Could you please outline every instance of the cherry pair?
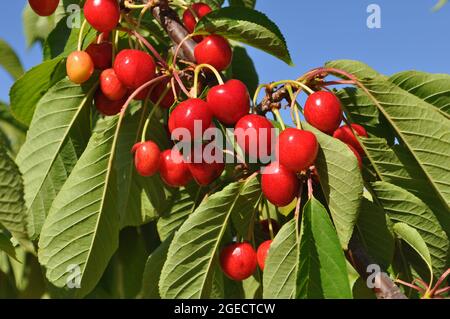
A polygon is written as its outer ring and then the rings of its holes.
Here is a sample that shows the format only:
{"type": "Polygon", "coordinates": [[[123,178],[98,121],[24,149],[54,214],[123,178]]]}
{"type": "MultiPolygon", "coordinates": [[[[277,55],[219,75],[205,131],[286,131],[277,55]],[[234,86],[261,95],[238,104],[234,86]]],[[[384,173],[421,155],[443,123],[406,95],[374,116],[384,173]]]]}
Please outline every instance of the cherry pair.
{"type": "Polygon", "coordinates": [[[257,265],[259,265],[260,269],[264,271],[265,262],[272,240],[267,240],[259,246],[256,253],[254,249],[248,242],[238,243],[234,243],[225,247],[220,254],[220,261],[221,267],[224,272],[230,279],[238,281],[244,280],[250,277],[256,269],[257,265]]]}

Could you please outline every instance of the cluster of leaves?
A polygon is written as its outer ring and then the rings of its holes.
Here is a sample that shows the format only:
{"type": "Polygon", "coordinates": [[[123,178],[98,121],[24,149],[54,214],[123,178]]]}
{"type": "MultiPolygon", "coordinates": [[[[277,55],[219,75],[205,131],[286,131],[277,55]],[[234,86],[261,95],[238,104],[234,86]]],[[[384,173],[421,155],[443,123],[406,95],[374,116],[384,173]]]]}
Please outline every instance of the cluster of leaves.
{"type": "MultiPolygon", "coordinates": [[[[39,18],[46,27],[38,30],[27,25],[36,25],[35,16],[25,13],[28,42],[43,41],[44,62],[24,74],[15,54],[1,42],[2,64],[17,80],[11,90],[11,110],[3,105],[0,114],[0,283],[0,296],[40,297],[45,294],[52,297],[237,298],[355,298],[375,297],[343,255],[351,240],[357,241],[380,266],[392,276],[411,282],[415,276],[431,282],[449,267],[450,203],[450,76],[408,71],[388,77],[357,61],[330,61],[325,67],[341,69],[357,77],[366,89],[345,88],[337,92],[348,120],[366,126],[370,137],[362,140],[366,155],[362,174],[352,152],[341,142],[303,123],[303,128],[314,132],[321,146],[316,166],[320,177],[320,185],[309,200],[304,200],[299,219],[293,217],[294,206],[277,210],[262,197],[259,180],[255,178],[235,181],[232,166],[211,188],[200,188],[193,185],[177,190],[166,188],[159,177],[143,178],[136,174],[130,150],[139,139],[147,112],[140,103],[134,103],[120,123],[116,117],[100,118],[91,105],[98,79],[79,86],[66,79],[64,63],[68,54],[75,50],[79,29],[67,29],[64,9],[57,17],[39,18]],[[269,216],[283,225],[271,246],[264,271],[242,282],[232,282],[219,269],[218,258],[219,250],[236,236],[246,238],[250,229],[255,231],[252,240],[255,246],[264,239],[257,229],[260,216],[269,216]],[[73,280],[79,288],[70,289],[73,280]]],[[[230,7],[221,9],[222,0],[205,0],[216,10],[202,19],[196,28],[199,34],[216,33],[233,40],[234,58],[228,76],[244,81],[253,92],[259,79],[246,49],[234,41],[260,48],[290,64],[289,53],[281,31],[264,15],[254,10],[255,0],[231,0],[230,7]]],[[[171,46],[167,36],[149,14],[144,17],[141,28],[151,43],[162,50],[171,46]]],[[[162,112],[153,117],[149,137],[167,149],[168,143],[163,123],[166,114],[162,112]]],[[[82,36],[84,48],[95,38],[95,31],[88,28],[82,36]]],[[[79,2],[63,0],[62,6],[79,2]]]]}

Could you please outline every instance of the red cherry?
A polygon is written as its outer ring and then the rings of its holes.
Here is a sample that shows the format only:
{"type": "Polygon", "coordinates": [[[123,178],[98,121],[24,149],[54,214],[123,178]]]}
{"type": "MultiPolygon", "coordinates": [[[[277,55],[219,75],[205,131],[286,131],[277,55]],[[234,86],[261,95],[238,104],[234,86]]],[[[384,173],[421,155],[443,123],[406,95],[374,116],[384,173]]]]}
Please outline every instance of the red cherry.
{"type": "MultiPolygon", "coordinates": [[[[195,3],[189,8],[184,11],[183,16],[183,21],[186,28],[189,32],[189,33],[193,33],[198,21],[199,20],[204,16],[212,11],[211,7],[209,5],[199,2],[201,3],[195,3]],[[193,13],[191,12],[194,11],[195,15],[195,17],[193,13]]],[[[193,38],[197,42],[202,40],[202,36],[197,36],[193,38]]]]}
{"type": "Polygon", "coordinates": [[[120,17],[120,9],[117,0],[86,0],[84,7],[84,14],[86,19],[93,28],[100,32],[105,32],[112,31],[117,25],[119,21],[120,17]]]}
{"type": "MultiPolygon", "coordinates": [[[[344,125],[339,128],[334,132],[333,137],[334,137],[349,145],[350,145],[358,152],[361,157],[365,156],[365,154],[364,150],[348,125],[344,125]]],[[[365,129],[361,125],[357,124],[351,124],[351,127],[355,132],[358,136],[364,137],[368,137],[368,135],[365,129]]]]}
{"type": "Polygon", "coordinates": [[[92,75],[94,71],[94,64],[90,56],[86,52],[82,51],[74,51],[68,56],[66,64],[66,69],[69,79],[73,82],[77,84],[81,84],[89,80],[92,75]]]}
{"type": "Polygon", "coordinates": [[[220,261],[221,267],[223,271],[227,276],[233,280],[240,281],[249,278],[253,274],[256,269],[257,265],[257,258],[256,253],[253,247],[249,243],[245,242],[243,243],[235,243],[227,246],[221,251],[220,256],[220,261]]]}
{"type": "MultiPolygon", "coordinates": [[[[269,224],[269,220],[267,219],[260,221],[260,224],[262,229],[266,234],[270,234],[269,224]]],[[[272,225],[273,234],[276,235],[280,229],[280,226],[276,220],[272,219],[270,219],[270,222],[272,225]]]]}
{"type": "Polygon", "coordinates": [[[260,244],[260,245],[257,250],[257,261],[259,266],[261,270],[264,270],[265,265],[265,261],[267,257],[268,252],[271,244],[272,244],[272,240],[267,240],[260,244]]]}
{"type": "Polygon", "coordinates": [[[323,91],[319,91],[310,95],[306,101],[304,109],[304,114],[307,121],[313,126],[321,131],[330,135],[337,129],[342,121],[342,113],[340,100],[331,92],[323,91]]]}
{"type": "Polygon", "coordinates": [[[358,152],[352,145],[348,144],[347,145],[350,149],[355,155],[358,161],[359,168],[362,169],[362,165],[363,165],[361,156],[360,155],[358,152]]]}
{"type": "Polygon", "coordinates": [[[162,180],[168,185],[172,187],[178,187],[185,186],[192,180],[192,176],[189,170],[188,166],[185,162],[182,155],[178,150],[174,149],[170,149],[162,152],[161,157],[159,170],[162,180]]]}
{"type": "Polygon", "coordinates": [[[218,35],[211,35],[204,38],[200,43],[195,46],[194,53],[195,57],[198,64],[207,64],[211,65],[219,71],[222,71],[228,68],[232,60],[232,51],[230,45],[226,39],[218,35]]]}
{"type": "MultiPolygon", "coordinates": [[[[219,162],[215,160],[216,151],[220,152],[215,148],[210,152],[211,154],[205,154],[205,145],[202,145],[202,147],[191,151],[193,152],[188,156],[186,161],[188,165],[190,171],[194,179],[199,185],[204,186],[210,185],[213,182],[221,175],[224,170],[225,166],[222,158],[219,162]],[[198,155],[194,153],[197,149],[198,155]],[[210,158],[206,157],[209,155],[212,157],[210,158]]],[[[211,144],[207,145],[211,147],[211,144]]]]}
{"type": "Polygon", "coordinates": [[[40,16],[49,16],[53,14],[56,10],[59,4],[59,0],[28,0],[29,3],[34,12],[40,16]]]}
{"type": "Polygon", "coordinates": [[[133,146],[132,151],[135,155],[135,166],[138,173],[142,176],[153,176],[159,169],[160,161],[161,157],[161,153],[158,145],[151,141],[147,141],[142,143],[138,143],[133,146]]]}
{"type": "Polygon", "coordinates": [[[236,123],[234,132],[237,143],[246,154],[253,158],[260,158],[265,155],[270,156],[273,148],[272,145],[275,140],[274,128],[271,122],[266,118],[259,115],[250,114],[243,117],[236,123]]]}
{"type": "Polygon", "coordinates": [[[122,99],[126,95],[127,91],[126,87],[120,82],[117,76],[112,68],[111,69],[107,69],[102,72],[100,76],[100,86],[101,90],[106,97],[110,100],[115,101],[122,99]]]}
{"type": "Polygon", "coordinates": [[[234,125],[241,118],[249,113],[250,106],[249,102],[250,98],[247,88],[240,80],[228,80],[225,84],[213,87],[207,94],[207,101],[212,113],[218,120],[227,125],[234,125]]]}
{"type": "Polygon", "coordinates": [[[298,194],[300,184],[296,174],[289,170],[284,166],[276,162],[274,162],[263,169],[261,181],[262,191],[266,198],[273,204],[278,207],[283,207],[288,205],[295,199],[298,194]]]}
{"type": "Polygon", "coordinates": [[[314,134],[310,132],[294,128],[289,128],[280,133],[278,138],[277,149],[277,158],[282,165],[294,172],[300,172],[309,168],[314,162],[317,156],[319,145],[314,134]]]}
{"type": "Polygon", "coordinates": [[[99,89],[96,94],[94,98],[95,105],[98,111],[102,114],[108,116],[112,116],[118,114],[121,110],[124,104],[126,103],[127,97],[122,98],[121,100],[113,101],[109,100],[99,89]]]}
{"type": "Polygon", "coordinates": [[[190,140],[195,139],[199,139],[203,136],[196,136],[196,134],[202,133],[211,126],[212,120],[212,116],[209,110],[208,104],[204,101],[200,99],[188,99],[177,106],[172,112],[169,118],[169,129],[172,134],[175,129],[183,128],[188,130],[190,134],[190,140]],[[201,125],[201,129],[197,133],[195,130],[195,125],[201,125]]]}
{"type": "Polygon", "coordinates": [[[114,70],[121,82],[127,87],[131,89],[136,89],[153,79],[156,73],[156,68],[154,60],[148,53],[139,50],[127,49],[119,52],[119,53],[116,57],[114,64],[114,70]]]}
{"type": "MultiPolygon", "coordinates": [[[[155,87],[152,91],[151,96],[151,100],[153,103],[157,103],[161,96],[165,93],[165,95],[162,99],[159,105],[160,106],[164,108],[169,108],[174,104],[175,100],[175,98],[172,87],[171,88],[170,80],[165,80],[156,85],[155,87]],[[167,88],[169,90],[166,92],[167,88]]],[[[176,92],[179,92],[180,88],[176,87],[176,92]]]]}
{"type": "Polygon", "coordinates": [[[104,70],[111,67],[112,63],[112,44],[109,42],[103,42],[101,43],[93,43],[89,45],[86,49],[86,51],[90,56],[93,61],[95,69],[104,70]]]}

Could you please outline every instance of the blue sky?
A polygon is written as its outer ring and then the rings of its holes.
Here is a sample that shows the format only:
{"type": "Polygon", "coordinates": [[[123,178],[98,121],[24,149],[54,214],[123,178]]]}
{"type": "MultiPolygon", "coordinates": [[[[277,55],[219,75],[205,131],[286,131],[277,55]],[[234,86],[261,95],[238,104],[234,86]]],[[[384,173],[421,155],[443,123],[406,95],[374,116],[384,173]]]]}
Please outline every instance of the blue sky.
{"type": "MultiPolygon", "coordinates": [[[[335,59],[354,59],[364,61],[380,72],[390,74],[404,70],[413,69],[437,73],[450,73],[449,53],[450,49],[450,39],[448,35],[450,24],[450,5],[445,6],[440,12],[432,13],[431,9],[438,0],[353,0],[349,1],[323,0],[258,0],[257,9],[267,14],[280,28],[285,35],[296,67],[290,67],[261,51],[250,49],[250,53],[254,59],[260,75],[260,80],[264,83],[276,80],[295,78],[311,68],[323,65],[324,62],[335,59]],[[369,29],[365,23],[369,15],[366,11],[368,6],[373,3],[378,4],[381,8],[381,29],[369,29]]],[[[0,3],[0,37],[9,42],[18,54],[26,69],[38,64],[42,59],[41,49],[37,45],[31,49],[26,49],[21,20],[21,12],[27,0],[2,1],[0,3]]],[[[0,70],[0,100],[8,101],[8,91],[13,82],[6,73],[0,70]]]]}

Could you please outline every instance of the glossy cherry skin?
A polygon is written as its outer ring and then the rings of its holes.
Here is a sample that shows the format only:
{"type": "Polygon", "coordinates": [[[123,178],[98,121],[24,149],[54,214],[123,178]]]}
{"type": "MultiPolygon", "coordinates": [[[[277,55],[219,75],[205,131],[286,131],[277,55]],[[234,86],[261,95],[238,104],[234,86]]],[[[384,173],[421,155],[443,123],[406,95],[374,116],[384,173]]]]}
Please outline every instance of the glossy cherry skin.
{"type": "Polygon", "coordinates": [[[295,173],[294,173],[281,164],[274,162],[269,165],[262,170],[262,174],[261,183],[262,191],[266,198],[273,204],[278,207],[284,207],[291,203],[298,195],[300,183],[295,173]]]}
{"type": "Polygon", "coordinates": [[[112,101],[116,101],[121,99],[125,96],[127,92],[127,88],[121,83],[114,71],[115,70],[111,68],[103,71],[100,75],[100,88],[103,93],[108,99],[112,101]]]}
{"type": "Polygon", "coordinates": [[[208,5],[204,3],[198,2],[200,3],[195,3],[191,5],[190,10],[189,8],[184,11],[183,16],[183,21],[186,28],[189,32],[189,33],[193,33],[198,21],[199,20],[204,16],[212,11],[211,7],[208,5]],[[192,12],[193,10],[195,13],[195,17],[192,12]]]}
{"type": "Polygon", "coordinates": [[[257,250],[257,261],[259,266],[261,270],[264,270],[265,266],[265,261],[267,257],[268,252],[271,244],[272,244],[272,240],[267,240],[260,244],[260,245],[257,250]]]}
{"type": "Polygon", "coordinates": [[[368,137],[366,130],[361,125],[357,124],[351,124],[351,128],[347,125],[342,126],[334,132],[333,137],[334,137],[351,146],[358,152],[361,157],[365,156],[364,150],[357,139],[352,131],[352,128],[358,136],[363,137],[368,137]]]}
{"type": "Polygon", "coordinates": [[[86,51],[90,56],[93,61],[95,69],[104,70],[111,67],[112,63],[112,44],[109,42],[103,42],[101,43],[93,43],[89,45],[86,49],[86,51]]]}
{"type": "Polygon", "coordinates": [[[201,148],[197,151],[201,152],[196,156],[202,158],[196,158],[194,151],[187,157],[186,161],[188,165],[190,171],[193,177],[197,184],[201,186],[205,186],[209,185],[217,179],[223,173],[225,166],[223,158],[219,161],[215,161],[215,154],[219,151],[215,148],[212,152],[212,158],[205,158],[205,147],[203,144],[201,148]]]}
{"type": "MultiPolygon", "coordinates": [[[[270,234],[269,224],[269,220],[267,219],[260,221],[260,225],[264,233],[269,234],[270,234]]],[[[276,235],[280,229],[280,226],[276,220],[272,219],[270,219],[270,222],[272,225],[273,234],[276,235]]]]}
{"type": "Polygon", "coordinates": [[[211,111],[215,118],[216,118],[221,122],[227,125],[232,125],[236,124],[238,120],[249,113],[250,105],[250,98],[249,93],[245,84],[238,80],[232,79],[222,85],[218,85],[211,88],[207,95],[207,101],[211,111]]]}
{"type": "Polygon", "coordinates": [[[114,64],[114,70],[121,82],[127,87],[131,89],[136,89],[138,88],[147,82],[151,81],[155,77],[156,71],[156,67],[153,58],[147,53],[143,51],[131,49],[127,49],[119,52],[119,53],[116,57],[114,64]]]}
{"type": "Polygon", "coordinates": [[[224,38],[218,35],[211,35],[204,38],[200,43],[195,46],[194,53],[195,57],[198,64],[208,64],[212,66],[219,71],[222,71],[228,68],[231,63],[232,59],[232,52],[231,47],[228,41],[224,38]]]}
{"type": "Polygon", "coordinates": [[[237,143],[246,154],[253,158],[259,158],[263,155],[271,156],[275,135],[273,131],[274,128],[271,122],[263,116],[252,114],[248,114],[240,119],[235,126],[235,132],[234,132],[237,143]],[[268,153],[266,154],[260,154],[262,153],[268,153]]]}
{"type": "Polygon", "coordinates": [[[112,31],[117,25],[119,21],[120,17],[120,9],[117,0],[86,0],[84,7],[84,14],[86,19],[93,28],[100,32],[105,32],[112,31]]]}
{"type": "Polygon", "coordinates": [[[245,242],[243,243],[235,243],[224,247],[220,254],[220,261],[221,267],[224,273],[231,279],[236,281],[240,281],[249,278],[253,274],[256,269],[257,265],[257,256],[255,250],[249,243],[245,242]]]}
{"type": "Polygon", "coordinates": [[[29,3],[34,12],[40,16],[49,16],[53,14],[56,10],[59,4],[59,0],[28,0],[29,3]]]}
{"type": "MultiPolygon", "coordinates": [[[[175,101],[175,97],[171,85],[170,80],[164,80],[155,86],[151,93],[151,101],[156,104],[163,94],[165,94],[165,95],[161,100],[159,104],[160,107],[168,109],[169,108],[173,105],[175,101]]],[[[178,93],[180,89],[177,86],[175,89],[178,93]]]]}
{"type": "Polygon", "coordinates": [[[203,136],[195,136],[197,132],[202,134],[211,126],[212,120],[212,114],[210,113],[208,104],[204,101],[200,99],[191,98],[181,103],[174,109],[170,115],[169,120],[169,129],[172,134],[176,129],[184,128],[188,130],[190,135],[190,140],[197,139],[201,139],[203,136]],[[200,125],[201,123],[201,130],[195,131],[195,124],[200,125]]]}
{"type": "Polygon", "coordinates": [[[95,105],[98,111],[102,114],[108,116],[112,116],[118,114],[121,110],[127,99],[127,97],[122,98],[121,100],[113,101],[109,100],[101,91],[97,91],[97,92],[94,98],[95,105]]]}
{"type": "Polygon", "coordinates": [[[135,166],[137,171],[140,175],[145,177],[152,176],[158,172],[160,164],[161,158],[161,153],[159,148],[157,144],[151,141],[147,141],[138,143],[133,146],[132,151],[135,155],[135,166]]]}
{"type": "Polygon", "coordinates": [[[180,187],[185,186],[192,180],[192,176],[190,172],[187,164],[186,164],[182,155],[178,150],[169,149],[162,152],[160,161],[159,172],[162,179],[168,186],[175,187],[180,187]]]}
{"type": "Polygon", "coordinates": [[[90,56],[86,52],[82,51],[73,51],[68,57],[66,63],[66,69],[69,79],[73,82],[77,84],[81,84],[89,80],[92,75],[94,71],[94,64],[90,56]]]}
{"type": "Polygon", "coordinates": [[[316,128],[325,133],[331,135],[339,126],[342,121],[342,113],[340,100],[331,92],[323,91],[319,91],[312,94],[307,98],[304,109],[304,114],[307,121],[309,123],[316,128]]]}
{"type": "Polygon", "coordinates": [[[348,144],[347,145],[350,149],[355,155],[357,159],[358,163],[360,169],[362,169],[363,164],[361,156],[358,152],[352,145],[348,144]]]}
{"type": "Polygon", "coordinates": [[[300,172],[309,168],[314,162],[318,154],[319,144],[314,134],[310,132],[294,128],[289,128],[280,133],[277,144],[276,155],[279,162],[288,169],[294,172],[300,172]]]}

